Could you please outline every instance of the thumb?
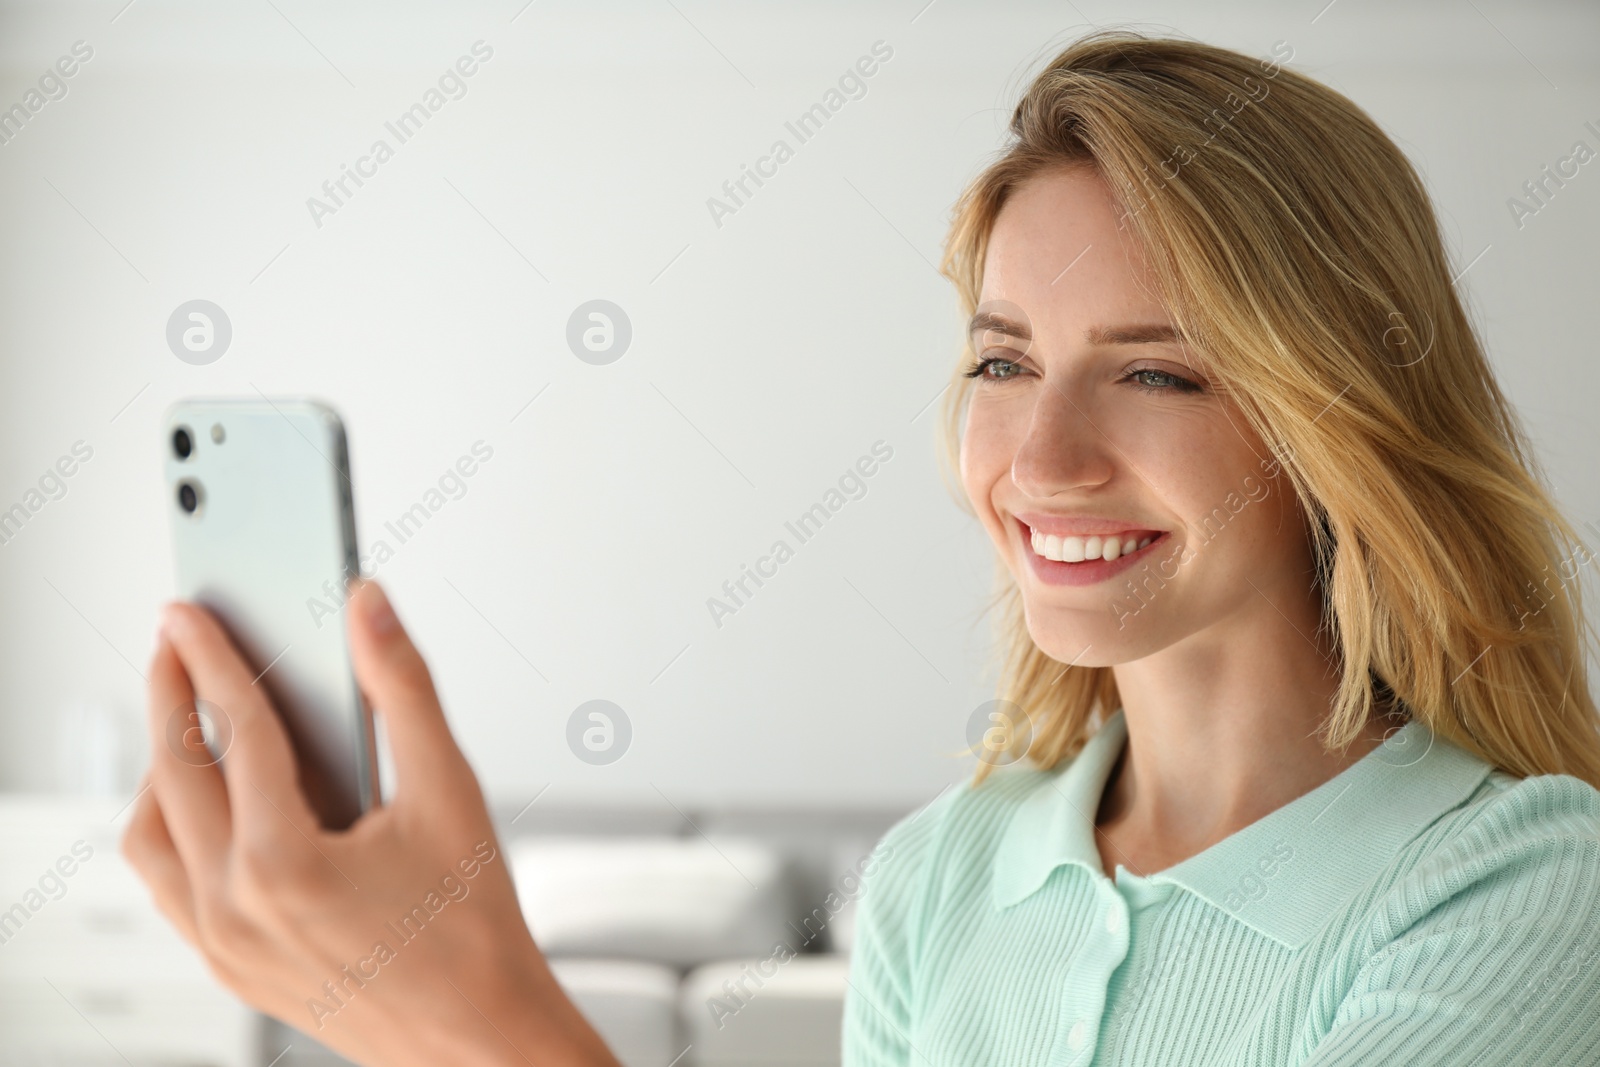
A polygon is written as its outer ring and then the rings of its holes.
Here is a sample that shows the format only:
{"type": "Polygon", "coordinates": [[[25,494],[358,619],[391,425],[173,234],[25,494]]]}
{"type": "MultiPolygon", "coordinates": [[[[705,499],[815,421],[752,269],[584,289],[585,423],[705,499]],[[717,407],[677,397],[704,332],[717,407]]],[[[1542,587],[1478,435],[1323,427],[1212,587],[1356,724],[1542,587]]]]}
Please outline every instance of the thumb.
{"type": "Polygon", "coordinates": [[[405,631],[381,587],[376,582],[362,581],[355,585],[348,604],[347,623],[353,664],[358,684],[375,711],[383,716],[398,775],[405,786],[421,785],[427,795],[435,795],[427,783],[471,773],[450,732],[425,661],[405,631]]]}

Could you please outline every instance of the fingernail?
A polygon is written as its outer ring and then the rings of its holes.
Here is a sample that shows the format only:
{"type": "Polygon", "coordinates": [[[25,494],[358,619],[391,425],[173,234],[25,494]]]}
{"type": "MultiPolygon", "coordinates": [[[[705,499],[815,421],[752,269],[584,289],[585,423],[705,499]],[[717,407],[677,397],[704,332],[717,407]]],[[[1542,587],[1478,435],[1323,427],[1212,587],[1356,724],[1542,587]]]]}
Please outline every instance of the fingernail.
{"type": "Polygon", "coordinates": [[[175,601],[169,601],[162,606],[159,616],[159,632],[170,639],[182,624],[182,614],[179,609],[179,603],[175,601]]]}
{"type": "Polygon", "coordinates": [[[374,582],[369,582],[370,591],[366,594],[370,599],[367,605],[367,619],[375,633],[386,634],[398,628],[398,620],[388,599],[381,586],[374,582]]]}

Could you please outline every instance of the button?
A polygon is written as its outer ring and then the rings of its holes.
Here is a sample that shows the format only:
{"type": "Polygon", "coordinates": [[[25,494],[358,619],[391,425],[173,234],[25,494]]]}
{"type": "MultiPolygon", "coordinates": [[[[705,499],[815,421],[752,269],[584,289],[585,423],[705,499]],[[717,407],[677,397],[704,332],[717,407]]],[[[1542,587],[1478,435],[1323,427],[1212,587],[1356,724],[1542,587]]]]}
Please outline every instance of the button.
{"type": "Polygon", "coordinates": [[[1115,935],[1120,933],[1123,926],[1122,915],[1119,909],[1114,906],[1108,912],[1105,919],[1105,926],[1108,932],[1115,935]]]}
{"type": "Polygon", "coordinates": [[[1075,1052],[1081,1050],[1087,1040],[1087,1029],[1084,1022],[1080,1021],[1072,1026],[1069,1032],[1067,1041],[1070,1049],[1075,1052]]]}

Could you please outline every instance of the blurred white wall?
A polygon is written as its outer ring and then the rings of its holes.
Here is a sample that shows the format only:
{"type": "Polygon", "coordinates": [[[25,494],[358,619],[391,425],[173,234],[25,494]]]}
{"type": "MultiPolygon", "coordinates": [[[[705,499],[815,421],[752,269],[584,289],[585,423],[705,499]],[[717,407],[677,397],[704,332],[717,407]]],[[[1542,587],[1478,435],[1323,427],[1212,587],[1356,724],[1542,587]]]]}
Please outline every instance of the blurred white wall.
{"type": "Polygon", "coordinates": [[[1533,428],[1562,499],[1579,521],[1600,517],[1592,408],[1600,381],[1592,320],[1600,164],[1591,164],[1520,228],[1506,202],[1580,140],[1600,148],[1600,11],[1588,3],[1214,3],[850,3],[751,6],[711,0],[343,5],[102,0],[0,5],[0,109],[18,102],[80,40],[92,55],[0,150],[0,510],[18,502],[80,440],[93,455],[0,551],[0,789],[47,789],[78,781],[131,784],[106,745],[63,764],[60,743],[102,717],[140,736],[141,681],[157,606],[171,588],[159,420],[171,399],[196,394],[314,394],[338,405],[350,431],[363,546],[480,439],[494,456],[379,572],[431,662],[462,744],[496,795],[712,803],[919,802],[971,765],[955,758],[969,712],[990,695],[987,538],[947,497],[933,461],[935,406],[960,338],[953,294],[934,270],[951,202],[997,144],[1011,104],[1039,63],[1093,22],[1172,30],[1262,56],[1287,40],[1296,66],[1347,93],[1387,128],[1425,173],[1501,377],[1533,428]],[[854,499],[735,615],[716,627],[705,604],[881,440],[894,451],[854,499]],[[567,750],[567,716],[596,697],[624,707],[635,737],[620,762],[589,767],[567,750]],[[564,340],[573,309],[597,297],[621,305],[633,325],[629,351],[606,367],[577,360],[564,340]],[[209,366],[175,359],[164,336],[173,309],[194,298],[216,302],[232,321],[231,348],[209,366]],[[405,144],[385,129],[480,40],[493,53],[405,144]],[[881,40],[893,54],[806,144],[785,130],[881,40]],[[796,151],[734,214],[715,221],[706,202],[783,137],[796,151]],[[335,213],[314,220],[306,202],[383,137],[395,151],[335,213]]]}

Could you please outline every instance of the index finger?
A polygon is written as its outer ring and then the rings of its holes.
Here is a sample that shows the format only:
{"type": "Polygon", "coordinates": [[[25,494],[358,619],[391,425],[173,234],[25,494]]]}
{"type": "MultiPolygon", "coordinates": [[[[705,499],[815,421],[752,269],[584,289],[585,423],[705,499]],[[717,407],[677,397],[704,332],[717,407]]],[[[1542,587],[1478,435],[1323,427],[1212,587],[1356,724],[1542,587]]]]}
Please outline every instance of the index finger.
{"type": "Polygon", "coordinates": [[[206,609],[192,603],[172,602],[163,610],[163,628],[192,680],[195,694],[224,708],[232,727],[232,743],[222,764],[232,816],[233,837],[246,844],[257,844],[287,835],[307,838],[321,826],[300,788],[293,750],[286,732],[266,692],[218,620],[206,609]]]}
{"type": "Polygon", "coordinates": [[[231,838],[228,790],[210,752],[205,748],[196,695],[179,657],[165,633],[161,633],[150,666],[147,714],[151,746],[150,782],[152,791],[170,817],[169,831],[176,851],[191,879],[199,885],[212,885],[220,878],[231,838]]]}

